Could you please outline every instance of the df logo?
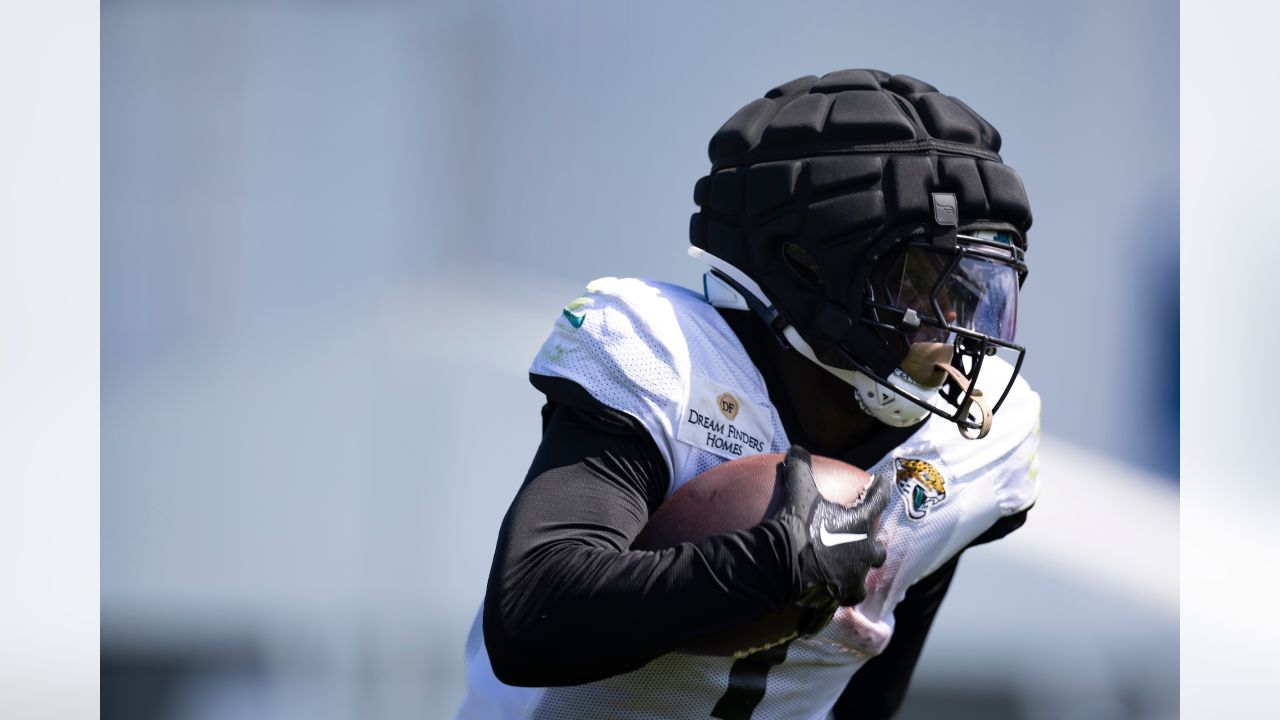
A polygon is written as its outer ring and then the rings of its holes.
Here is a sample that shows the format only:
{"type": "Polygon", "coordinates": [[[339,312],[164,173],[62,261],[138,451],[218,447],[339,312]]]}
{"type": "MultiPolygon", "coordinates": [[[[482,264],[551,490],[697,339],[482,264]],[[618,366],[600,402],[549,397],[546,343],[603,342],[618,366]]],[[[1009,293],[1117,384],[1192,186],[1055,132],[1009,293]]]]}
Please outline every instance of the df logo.
{"type": "Polygon", "coordinates": [[[730,421],[734,420],[740,409],[740,405],[737,399],[731,394],[726,392],[721,395],[717,398],[717,406],[721,413],[730,421]]]}

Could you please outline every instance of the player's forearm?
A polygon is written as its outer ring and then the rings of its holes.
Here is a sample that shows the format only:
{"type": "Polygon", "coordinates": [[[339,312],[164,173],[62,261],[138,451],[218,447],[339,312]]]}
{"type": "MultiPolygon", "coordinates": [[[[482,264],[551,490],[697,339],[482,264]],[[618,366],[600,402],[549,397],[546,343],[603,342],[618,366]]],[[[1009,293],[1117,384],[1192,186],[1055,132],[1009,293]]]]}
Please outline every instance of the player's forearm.
{"type": "Polygon", "coordinates": [[[484,614],[485,643],[496,676],[507,684],[537,686],[579,684],[630,671],[698,636],[750,620],[794,598],[800,586],[786,532],[776,522],[655,552],[630,550],[631,544],[665,495],[668,484],[666,463],[646,431],[606,408],[581,404],[576,406],[549,404],[542,442],[525,481],[503,521],[488,584],[484,614]]]}
{"type": "Polygon", "coordinates": [[[496,676],[507,684],[537,686],[580,684],[631,671],[703,634],[739,624],[780,606],[794,592],[783,531],[772,523],[760,527],[656,552],[614,550],[570,544],[533,548],[522,557],[494,568],[485,605],[484,626],[486,644],[496,676]]]}

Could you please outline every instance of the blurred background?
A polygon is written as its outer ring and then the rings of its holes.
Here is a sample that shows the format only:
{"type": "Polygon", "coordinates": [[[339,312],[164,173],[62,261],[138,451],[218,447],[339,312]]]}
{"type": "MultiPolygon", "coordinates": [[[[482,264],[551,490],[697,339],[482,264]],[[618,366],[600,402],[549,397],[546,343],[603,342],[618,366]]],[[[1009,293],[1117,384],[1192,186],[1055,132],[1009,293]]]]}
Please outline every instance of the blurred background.
{"type": "Polygon", "coordinates": [[[694,181],[707,171],[706,141],[733,112],[774,85],[802,75],[863,66],[917,76],[968,102],[1003,132],[1005,160],[1021,173],[1035,210],[1019,338],[1029,349],[1024,373],[1044,397],[1043,495],[1027,526],[1005,541],[968,552],[927,645],[902,717],[1003,718],[1175,718],[1178,700],[1178,13],[1176,3],[820,2],[788,7],[742,3],[424,2],[313,0],[104,0],[101,10],[102,324],[102,717],[135,719],[450,718],[464,693],[463,640],[482,594],[497,527],[538,442],[540,396],[526,383],[526,367],[565,302],[598,275],[636,275],[698,286],[701,268],[684,256],[694,181]]]}

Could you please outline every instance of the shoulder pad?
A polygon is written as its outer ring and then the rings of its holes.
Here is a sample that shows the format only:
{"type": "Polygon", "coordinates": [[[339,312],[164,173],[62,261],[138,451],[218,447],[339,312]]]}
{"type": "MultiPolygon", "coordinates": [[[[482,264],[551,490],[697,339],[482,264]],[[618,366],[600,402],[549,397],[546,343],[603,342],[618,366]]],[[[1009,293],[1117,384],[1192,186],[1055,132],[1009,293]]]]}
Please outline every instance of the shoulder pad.
{"type": "Polygon", "coordinates": [[[670,411],[681,403],[687,388],[690,362],[688,348],[677,317],[681,304],[692,299],[701,301],[701,297],[679,288],[641,280],[606,277],[589,283],[584,294],[564,306],[551,332],[531,364],[530,374],[565,378],[581,386],[599,402],[636,418],[652,435],[669,466],[672,461],[670,411]]]}

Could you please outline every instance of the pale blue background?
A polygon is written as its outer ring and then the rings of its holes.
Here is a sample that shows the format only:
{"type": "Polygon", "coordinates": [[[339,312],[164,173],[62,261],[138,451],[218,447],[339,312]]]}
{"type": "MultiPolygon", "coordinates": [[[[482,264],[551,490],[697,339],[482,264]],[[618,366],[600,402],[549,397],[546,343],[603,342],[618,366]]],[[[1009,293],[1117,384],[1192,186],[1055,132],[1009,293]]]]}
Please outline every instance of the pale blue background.
{"type": "MultiPolygon", "coordinates": [[[[523,369],[564,302],[597,275],[635,275],[695,284],[701,269],[684,256],[693,182],[707,170],[706,141],[737,108],[781,81],[843,68],[871,67],[918,76],[979,109],[1005,136],[1004,158],[1022,174],[1035,211],[1019,338],[1029,349],[1024,373],[1043,394],[1045,434],[1175,483],[1177,471],[1178,20],[1174,2],[711,3],[215,1],[178,3],[121,0],[102,7],[102,568],[105,712],[110,687],[141,703],[168,687],[152,717],[446,717],[461,695],[461,641],[483,587],[496,526],[537,442],[539,396],[525,382],[523,369]]],[[[1114,680],[1109,715],[1062,706],[1062,716],[1159,716],[1159,702],[1133,699],[1176,688],[1176,674],[1159,671],[1151,681],[1114,680]]],[[[1176,653],[1176,626],[1165,619],[1143,647],[1176,653]]]]}

